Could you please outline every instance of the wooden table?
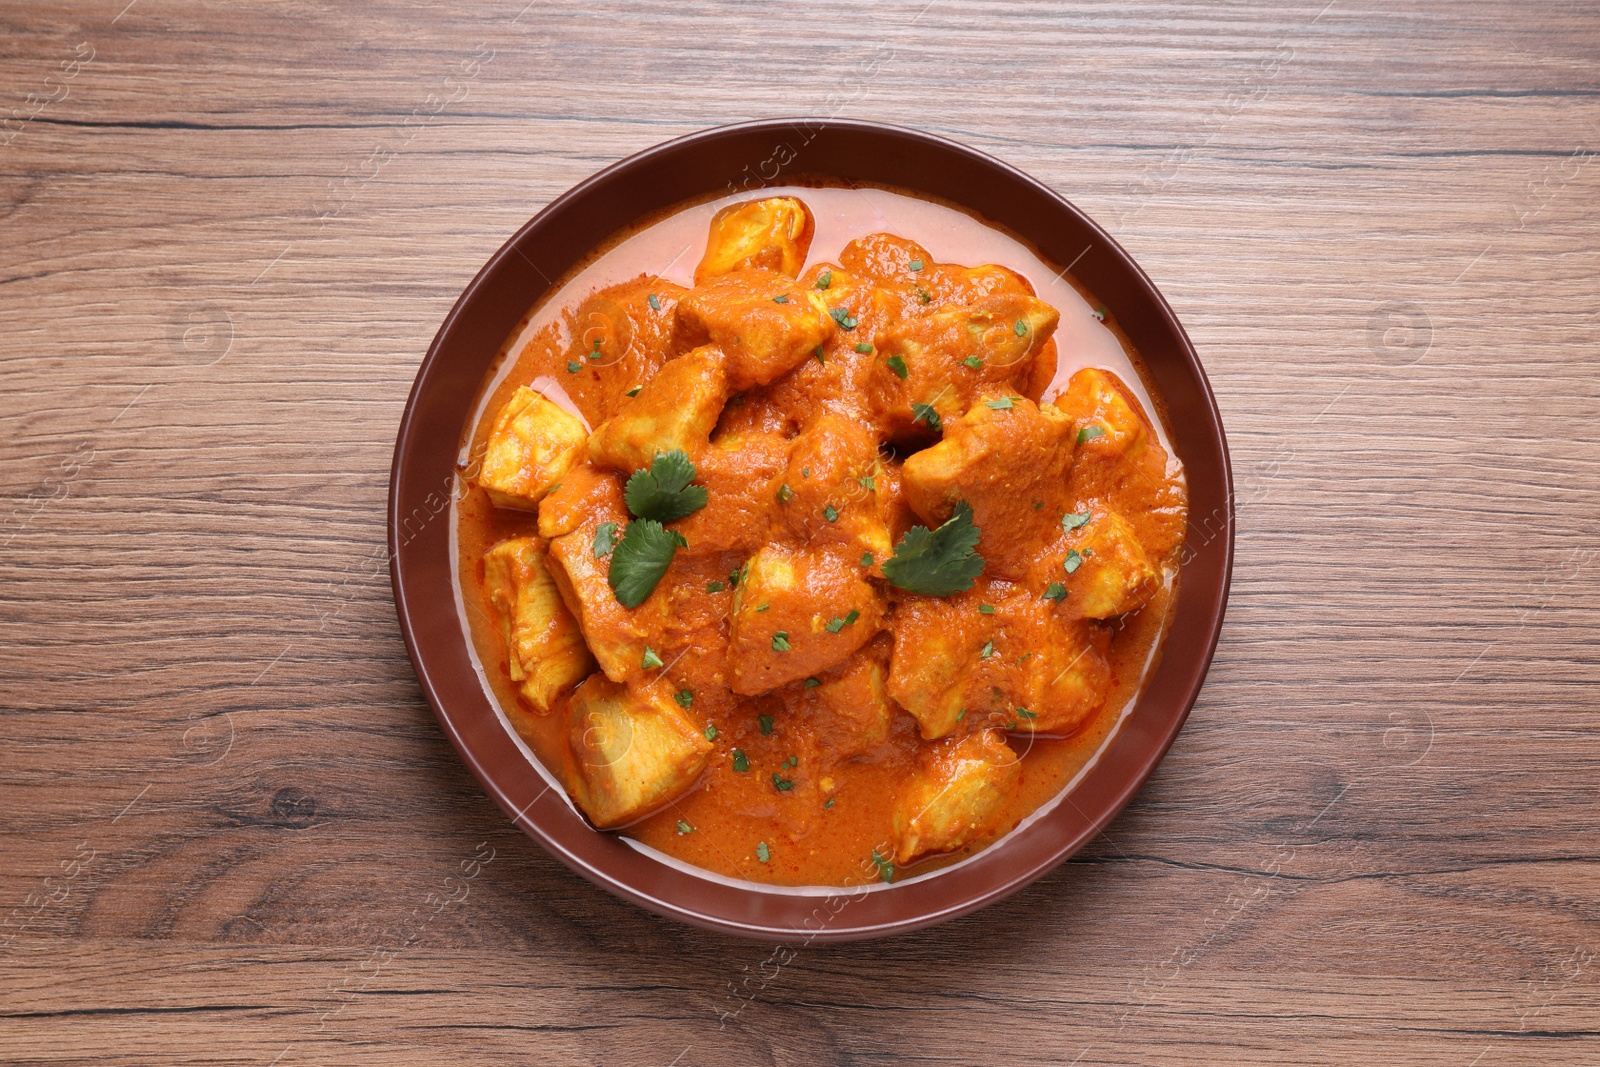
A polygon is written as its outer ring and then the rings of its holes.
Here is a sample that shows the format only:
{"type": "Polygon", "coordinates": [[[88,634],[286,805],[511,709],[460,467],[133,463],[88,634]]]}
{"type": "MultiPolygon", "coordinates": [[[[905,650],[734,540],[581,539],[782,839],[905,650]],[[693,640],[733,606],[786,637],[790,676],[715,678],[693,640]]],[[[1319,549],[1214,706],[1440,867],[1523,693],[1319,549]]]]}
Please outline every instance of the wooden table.
{"type": "Polygon", "coordinates": [[[0,461],[0,686],[6,755],[0,775],[0,1061],[17,1064],[787,1064],[851,1063],[1551,1065],[1600,1063],[1600,860],[1595,856],[1600,579],[1598,11],[1593,4],[1323,0],[1292,4],[668,3],[188,5],[171,0],[7,4],[0,18],[0,461]],[[1202,353],[1227,421],[1239,488],[1240,530],[1232,603],[1208,686],[1170,756],[1139,798],[1088,851],[1006,903],[921,934],[786,956],[657,920],[590,887],[509,826],[440,736],[401,645],[382,556],[389,453],[415,367],[464,282],[526,217],[592,171],[648,145],[723,121],[798,113],[896,121],[960,139],[1033,173],[1103,221],[1166,292],[1202,353]]]}

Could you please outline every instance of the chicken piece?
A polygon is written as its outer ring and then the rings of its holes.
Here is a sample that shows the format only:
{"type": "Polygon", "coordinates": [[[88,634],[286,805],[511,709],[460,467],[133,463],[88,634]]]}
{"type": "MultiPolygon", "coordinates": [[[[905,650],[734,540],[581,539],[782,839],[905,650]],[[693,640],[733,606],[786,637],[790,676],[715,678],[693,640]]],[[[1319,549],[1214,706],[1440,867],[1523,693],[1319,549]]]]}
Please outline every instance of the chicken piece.
{"type": "Polygon", "coordinates": [[[588,456],[592,462],[627,472],[648,467],[657,454],[676,449],[694,458],[705,448],[726,400],[728,385],[723,352],[707,345],[666,363],[614,417],[601,425],[588,437],[588,456]]]}
{"type": "Polygon", "coordinates": [[[1013,594],[996,599],[996,632],[985,683],[997,701],[990,705],[988,723],[1010,730],[1067,735],[1076,731],[1103,707],[1111,676],[1106,656],[1110,635],[1106,628],[1090,622],[1070,619],[1052,602],[1017,587],[1013,594]]]}
{"type": "Polygon", "coordinates": [[[878,354],[869,383],[878,420],[893,439],[906,436],[927,438],[936,434],[939,422],[962,416],[980,392],[1019,393],[1029,380],[1032,358],[1052,334],[1060,317],[1055,308],[1032,297],[1004,291],[981,299],[971,306],[950,308],[900,322],[883,331],[875,341],[878,354]]]}
{"type": "Polygon", "coordinates": [[[625,526],[627,519],[623,492],[624,480],[616,472],[596,467],[586,462],[574,466],[539,504],[538,519],[539,535],[549,541],[578,529],[588,523],[591,533],[595,524],[606,521],[616,521],[625,526]]]}
{"type": "Polygon", "coordinates": [[[894,821],[899,840],[894,861],[902,865],[924,855],[954,851],[972,843],[998,835],[1003,828],[999,822],[1006,797],[1015,789],[1021,774],[1020,761],[997,731],[983,731],[938,746],[925,755],[923,763],[899,800],[894,821]]]}
{"type": "Polygon", "coordinates": [[[483,555],[484,587],[505,642],[509,675],[525,701],[540,714],[548,714],[557,696],[592,672],[596,666],[574,618],[566,608],[545,564],[547,544],[536,537],[521,537],[498,542],[483,555]]]}
{"type": "Polygon", "coordinates": [[[688,552],[698,555],[736,550],[748,556],[767,543],[769,527],[777,507],[776,492],[791,444],[776,434],[755,432],[744,434],[720,434],[698,458],[695,483],[707,489],[708,504],[673,526],[689,543],[688,552]]]}
{"type": "Polygon", "coordinates": [[[789,459],[776,497],[783,520],[795,535],[814,546],[837,545],[851,557],[870,551],[878,562],[888,557],[893,549],[878,497],[878,481],[884,473],[876,439],[861,422],[836,414],[822,414],[791,442],[789,459]]]}
{"type": "Polygon", "coordinates": [[[730,205],[719,210],[711,221],[707,247],[694,275],[696,286],[741,269],[764,268],[793,278],[798,276],[808,253],[814,231],[813,215],[805,203],[794,197],[772,197],[730,205]]]}
{"type": "Polygon", "coordinates": [[[1160,578],[1129,524],[1115,513],[1091,501],[1077,506],[1073,515],[1089,514],[1089,522],[1061,533],[1038,560],[1035,583],[1061,582],[1068,593],[1059,607],[1065,618],[1105,619],[1144,607],[1158,587],[1160,578]]]}
{"type": "Polygon", "coordinates": [[[811,725],[820,752],[827,764],[836,764],[871,752],[888,738],[892,716],[892,706],[887,693],[888,664],[892,643],[886,633],[882,633],[837,670],[826,673],[800,687],[785,687],[784,696],[792,712],[807,719],[811,725]]]}
{"type": "Polygon", "coordinates": [[[619,603],[608,581],[610,561],[607,547],[625,532],[629,517],[622,506],[620,488],[595,491],[590,499],[593,509],[573,530],[551,539],[549,551],[550,571],[565,604],[577,620],[582,633],[601,670],[615,682],[625,681],[640,669],[647,641],[648,621],[659,611],[652,598],[633,610],[619,603]],[[596,535],[601,524],[612,524],[611,538],[604,538],[598,557],[596,535]]]}
{"type": "Polygon", "coordinates": [[[519,386],[494,419],[477,480],[493,502],[502,507],[531,510],[574,464],[581,460],[587,432],[583,422],[535,390],[519,386]]]}
{"type": "Polygon", "coordinates": [[[1026,279],[1008,268],[992,264],[969,268],[958,264],[935,263],[925,248],[913,241],[887,233],[875,233],[852,241],[840,253],[840,262],[843,267],[880,285],[906,291],[908,314],[914,315],[924,308],[936,309],[948,304],[968,306],[997,293],[1009,293],[1032,297],[1036,293],[1026,279]]]}
{"type": "Polygon", "coordinates": [[[594,674],[578,687],[571,700],[568,739],[576,770],[570,787],[576,801],[598,829],[625,825],[689,791],[703,770],[713,746],[675,703],[669,687],[661,683],[642,686],[622,686],[599,674],[594,674]]]}
{"type": "Polygon", "coordinates": [[[888,685],[889,696],[916,720],[923,738],[932,739],[945,736],[966,723],[971,710],[973,724],[991,709],[982,689],[973,694],[975,671],[988,665],[982,651],[993,640],[996,624],[993,616],[979,612],[979,605],[987,602],[987,582],[981,581],[970,591],[949,597],[898,594],[893,619],[894,646],[888,685]],[[979,706],[969,709],[969,694],[979,697],[979,706]]]}
{"type": "Polygon", "coordinates": [[[957,503],[964,500],[972,507],[974,524],[981,530],[978,552],[985,558],[987,574],[1015,580],[1022,580],[1037,557],[1039,546],[1054,538],[1068,501],[1068,480],[1073,456],[1072,423],[1048,405],[1041,407],[1020,396],[985,394],[961,417],[946,424],[944,440],[907,458],[901,470],[907,502],[931,529],[949,519],[957,503]]]}
{"type": "Polygon", "coordinates": [[[1065,391],[1053,401],[1054,406],[1074,421],[1075,440],[1081,455],[1103,459],[1135,458],[1143,451],[1149,434],[1147,422],[1130,394],[1113,373],[1096,368],[1085,368],[1073,374],[1065,391]]]}
{"type": "Polygon", "coordinates": [[[547,336],[536,337],[530,344],[558,347],[547,362],[566,369],[555,376],[592,427],[610,418],[628,403],[627,392],[646,383],[675,352],[677,302],[687,289],[655,276],[642,275],[635,279],[596,291],[563,316],[547,336]]]}
{"type": "Polygon", "coordinates": [[[884,605],[878,593],[862,578],[860,566],[818,551],[800,552],[769,545],[750,559],[733,600],[728,651],[729,687],[741,695],[761,694],[782,684],[818,674],[842,662],[867,642],[882,626],[884,605]]]}
{"type": "Polygon", "coordinates": [[[840,265],[847,271],[881,284],[910,283],[935,264],[925,248],[916,242],[896,235],[879,232],[852,240],[840,252],[840,265]]]}
{"type": "Polygon", "coordinates": [[[727,354],[728,387],[736,392],[769,383],[813,355],[818,347],[832,338],[838,328],[823,295],[814,288],[802,288],[790,278],[770,270],[750,268],[717,278],[687,294],[679,303],[679,322],[686,341],[701,343],[708,340],[727,354]]]}

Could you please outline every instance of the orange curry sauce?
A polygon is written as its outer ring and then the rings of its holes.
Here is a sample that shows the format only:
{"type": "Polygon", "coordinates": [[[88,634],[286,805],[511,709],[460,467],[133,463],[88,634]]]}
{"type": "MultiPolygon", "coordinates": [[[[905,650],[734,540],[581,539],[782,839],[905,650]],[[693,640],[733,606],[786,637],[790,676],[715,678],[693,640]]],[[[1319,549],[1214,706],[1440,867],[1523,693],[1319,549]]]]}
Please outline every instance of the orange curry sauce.
{"type": "MultiPolygon", "coordinates": [[[[761,197],[798,196],[813,213],[815,232],[797,277],[776,277],[801,299],[832,271],[827,301],[847,300],[855,327],[834,332],[821,353],[766,383],[732,391],[709,444],[722,458],[698,464],[711,501],[701,512],[671,524],[689,539],[639,613],[654,620],[647,641],[663,665],[629,667],[630,683],[664,678],[669,692],[693,692],[683,716],[713,741],[693,787],[618,831],[668,856],[721,875],[781,885],[841,886],[917,876],[972,854],[1058,798],[1108,740],[1154,662],[1172,602],[1187,505],[1181,466],[1164,449],[1165,437],[1125,336],[1073,283],[1020,241],[960,210],[884,189],[823,187],[762,189],[761,197]],[[784,521],[784,508],[821,506],[806,494],[802,430],[836,413],[882,444],[873,490],[893,545],[920,519],[905,502],[900,466],[940,438],[904,411],[873,426],[873,405],[893,405],[896,381],[883,375],[896,321],[975,302],[995,288],[1037,296],[1061,314],[1050,341],[1026,338],[1025,357],[1008,380],[994,377],[943,419],[943,429],[984,396],[1016,393],[1016,413],[1065,394],[1073,374],[1087,367],[1109,371],[1145,430],[1137,456],[1117,456],[1095,432],[1078,430],[1066,488],[1034,543],[998,543],[999,530],[986,530],[978,551],[989,561],[973,589],[947,598],[910,597],[885,581],[879,558],[861,572],[888,610],[880,630],[823,678],[870,659],[886,674],[908,601],[939,602],[918,625],[970,650],[987,637],[985,683],[1025,669],[1046,629],[1018,620],[1073,606],[1072,596],[1038,606],[1045,577],[1073,578],[1063,567],[1061,511],[1116,512],[1158,576],[1140,590],[1133,611],[1078,623],[1107,669],[1094,677],[1105,699],[1067,736],[1031,730],[1007,700],[946,725],[954,738],[989,728],[1016,753],[1018,770],[979,830],[953,851],[919,855],[893,868],[905,818],[896,812],[938,742],[922,739],[918,718],[892,705],[885,735],[812,699],[818,684],[791,681],[745,697],[731,692],[727,653],[735,592],[727,583],[767,541],[805,552],[810,539],[840,538],[829,520],[784,521]],[[792,500],[755,508],[792,482],[792,500]],[[975,274],[959,264],[1007,267],[975,274]]],[[[679,322],[678,304],[693,284],[714,212],[755,197],[744,194],[672,210],[601,248],[529,313],[485,385],[482,402],[464,432],[455,519],[461,603],[494,700],[545,768],[571,791],[576,774],[566,689],[543,714],[520,698],[508,672],[508,649],[485,583],[484,553],[503,539],[537,536],[538,512],[497,506],[475,481],[496,416],[519,387],[529,386],[594,428],[634,403],[627,393],[705,340],[679,322]]],[[[999,476],[1015,458],[1001,452],[983,460],[999,476]]],[[[840,551],[854,561],[860,546],[848,542],[840,551]]],[[[1077,412],[1078,424],[1090,426],[1095,412],[1077,412]]]]}

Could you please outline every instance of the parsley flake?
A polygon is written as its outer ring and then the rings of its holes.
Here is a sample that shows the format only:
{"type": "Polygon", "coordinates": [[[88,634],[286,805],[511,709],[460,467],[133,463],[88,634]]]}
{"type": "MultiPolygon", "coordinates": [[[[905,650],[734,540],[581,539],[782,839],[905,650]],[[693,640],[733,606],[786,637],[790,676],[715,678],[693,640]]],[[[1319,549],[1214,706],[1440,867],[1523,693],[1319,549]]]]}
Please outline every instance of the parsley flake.
{"type": "Polygon", "coordinates": [[[1024,707],[1017,707],[1016,710],[1017,714],[1027,719],[1033,719],[1037,718],[1037,714],[1024,707]]]}
{"type": "Polygon", "coordinates": [[[787,483],[782,483],[776,494],[777,500],[781,503],[786,503],[793,498],[794,493],[787,483]]]}
{"type": "Polygon", "coordinates": [[[818,344],[814,351],[814,356],[819,364],[825,364],[824,353],[824,347],[822,344],[818,344]]]}
{"type": "Polygon", "coordinates": [[[692,707],[694,696],[692,690],[686,688],[680,690],[674,694],[674,699],[681,707],[688,708],[692,707]]]}
{"type": "Polygon", "coordinates": [[[994,643],[990,639],[982,648],[979,655],[981,659],[991,658],[994,654],[994,643]]]}
{"type": "Polygon", "coordinates": [[[1068,513],[1063,516],[1062,523],[1063,528],[1069,531],[1086,525],[1090,520],[1092,516],[1090,511],[1086,511],[1079,513],[1068,513]]]}
{"type": "Polygon", "coordinates": [[[898,377],[902,380],[906,380],[908,373],[908,369],[906,363],[901,355],[894,355],[889,357],[885,362],[889,369],[898,377]]]}
{"type": "Polygon", "coordinates": [[[629,608],[636,607],[647,599],[669,567],[676,549],[687,546],[687,542],[678,532],[665,529],[659,522],[649,519],[640,519],[629,524],[622,539],[614,548],[608,573],[608,582],[620,603],[629,608]]]}
{"type": "Polygon", "coordinates": [[[808,677],[802,687],[808,689],[817,687],[821,685],[821,683],[819,679],[815,677],[808,677]]]}
{"type": "Polygon", "coordinates": [[[842,617],[835,617],[826,624],[825,628],[828,632],[836,634],[842,631],[846,623],[842,617]]]}
{"type": "Polygon", "coordinates": [[[794,785],[792,780],[781,778],[777,772],[773,772],[771,777],[775,788],[780,791],[788,791],[793,789],[794,785]]]}
{"type": "Polygon", "coordinates": [[[824,802],[823,807],[826,809],[834,807],[835,798],[830,797],[824,802]]]}
{"type": "Polygon", "coordinates": [[[798,755],[792,755],[780,765],[793,767],[798,765],[798,755]]]}
{"type": "Polygon", "coordinates": [[[1082,428],[1077,435],[1077,444],[1081,445],[1089,441],[1105,435],[1106,432],[1104,428],[1098,425],[1090,425],[1082,428]]]}
{"type": "Polygon", "coordinates": [[[595,532],[592,551],[594,558],[599,559],[611,553],[618,541],[616,534],[618,526],[616,522],[606,522],[598,525],[595,532]]]}
{"type": "Polygon", "coordinates": [[[663,661],[653,649],[647,645],[644,650],[641,663],[644,669],[652,669],[662,667],[663,661]]]}
{"type": "Polygon", "coordinates": [[[747,756],[743,750],[737,748],[732,751],[732,766],[734,771],[740,773],[748,772],[749,768],[749,761],[747,756]]]}
{"type": "Polygon", "coordinates": [[[581,369],[581,364],[575,361],[568,360],[566,367],[569,374],[577,374],[581,369]]]}
{"type": "Polygon", "coordinates": [[[770,604],[762,604],[756,608],[756,612],[762,612],[766,611],[770,608],[770,604]]]}
{"type": "Polygon", "coordinates": [[[748,567],[748,562],[729,574],[729,583],[730,588],[737,588],[747,573],[748,567]]]}
{"type": "Polygon", "coordinates": [[[706,593],[715,593],[723,591],[726,587],[724,582],[713,580],[707,584],[706,593]]]}
{"type": "Polygon", "coordinates": [[[913,403],[911,407],[914,417],[912,422],[923,422],[932,430],[938,433],[942,428],[942,421],[937,411],[931,405],[923,403],[913,403]]]}
{"type": "Polygon", "coordinates": [[[780,294],[772,298],[774,303],[783,304],[789,303],[787,294],[780,294]]]}
{"type": "Polygon", "coordinates": [[[1068,594],[1063,584],[1059,582],[1051,582],[1048,587],[1042,598],[1053,601],[1058,604],[1065,599],[1068,594]]]}
{"type": "Polygon", "coordinates": [[[872,861],[878,872],[880,879],[886,883],[892,883],[894,875],[894,867],[890,860],[883,857],[874,849],[871,854],[872,861]]]}
{"type": "Polygon", "coordinates": [[[839,512],[831,504],[824,507],[823,513],[825,520],[831,523],[837,521],[839,512]]]}
{"type": "Polygon", "coordinates": [[[770,851],[766,842],[762,841],[757,843],[756,854],[758,860],[763,863],[769,862],[770,856],[770,851]]]}
{"type": "Polygon", "coordinates": [[[996,608],[990,604],[984,603],[979,605],[978,609],[981,614],[990,615],[995,614],[996,608]]]}
{"type": "Polygon", "coordinates": [[[1068,574],[1074,573],[1082,564],[1084,558],[1076,549],[1069,549],[1064,561],[1064,568],[1068,574]]]}
{"type": "Polygon", "coordinates": [[[692,825],[681,819],[676,822],[677,831],[679,835],[684,835],[693,832],[694,828],[692,825]]]}
{"type": "Polygon", "coordinates": [[[1014,326],[1014,332],[1019,337],[1025,336],[1028,331],[1028,326],[1025,320],[1018,319],[1014,326]]]}
{"type": "Polygon", "coordinates": [[[773,731],[775,724],[775,718],[767,715],[759,715],[758,720],[759,730],[762,736],[770,736],[773,731]]]}
{"type": "Polygon", "coordinates": [[[641,387],[636,386],[625,393],[626,396],[630,397],[636,397],[640,391],[641,387]]]}
{"type": "Polygon", "coordinates": [[[848,309],[841,307],[830,309],[830,315],[841,328],[847,331],[852,330],[858,325],[858,319],[850,315],[848,309]]]}
{"type": "Polygon", "coordinates": [[[815,283],[815,287],[820,290],[825,290],[830,287],[832,275],[830,269],[822,273],[817,279],[815,283]]]}
{"type": "Polygon", "coordinates": [[[718,735],[717,727],[713,724],[708,724],[703,733],[705,737],[708,741],[715,741],[718,735]]]}
{"type": "Polygon", "coordinates": [[[865,342],[857,342],[854,347],[857,353],[870,353],[873,349],[873,345],[865,342]]]}
{"type": "Polygon", "coordinates": [[[992,400],[988,400],[984,401],[985,405],[992,410],[1009,410],[1013,408],[1013,401],[1011,397],[1007,396],[992,400]]]}
{"type": "Polygon", "coordinates": [[[964,501],[957,504],[952,518],[934,530],[921,526],[912,526],[896,547],[893,556],[882,564],[883,573],[893,585],[909,592],[938,596],[946,596],[969,589],[984,566],[984,558],[975,551],[981,530],[973,523],[971,507],[964,501]]]}
{"type": "Polygon", "coordinates": [[[921,260],[913,260],[908,263],[908,269],[912,271],[921,271],[924,267],[924,262],[921,260]]]}
{"type": "Polygon", "coordinates": [[[640,469],[631,475],[625,486],[625,501],[630,512],[641,519],[651,519],[664,523],[681,519],[705,506],[708,498],[706,488],[691,483],[696,473],[694,465],[683,451],[675,449],[656,455],[648,470],[640,469]]]}
{"type": "Polygon", "coordinates": [[[786,652],[791,650],[787,632],[783,631],[778,631],[772,636],[771,643],[773,650],[780,652],[786,652]]]}
{"type": "Polygon", "coordinates": [[[925,305],[931,303],[932,298],[932,294],[927,290],[919,287],[916,292],[919,301],[925,305]]]}
{"type": "Polygon", "coordinates": [[[653,293],[647,295],[648,303],[651,309],[659,311],[661,308],[661,304],[657,295],[653,293]]]}
{"type": "Polygon", "coordinates": [[[869,475],[858,477],[858,481],[862,486],[870,491],[876,491],[875,479],[869,475]]]}
{"type": "Polygon", "coordinates": [[[973,370],[981,370],[984,364],[982,359],[976,356],[970,356],[961,361],[963,364],[973,370]]]}

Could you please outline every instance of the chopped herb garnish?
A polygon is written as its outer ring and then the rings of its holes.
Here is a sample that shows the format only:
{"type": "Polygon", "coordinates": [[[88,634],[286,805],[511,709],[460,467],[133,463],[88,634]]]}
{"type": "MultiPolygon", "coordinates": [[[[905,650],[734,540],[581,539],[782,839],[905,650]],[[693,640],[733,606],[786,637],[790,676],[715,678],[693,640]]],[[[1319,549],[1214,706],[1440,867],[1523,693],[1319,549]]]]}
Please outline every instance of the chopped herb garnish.
{"type": "Polygon", "coordinates": [[[735,772],[744,773],[749,770],[749,762],[748,758],[742,749],[735,748],[732,752],[732,765],[735,772]]]}
{"type": "Polygon", "coordinates": [[[661,310],[661,305],[660,300],[656,294],[652,293],[647,295],[648,304],[652,310],[661,310]]]}
{"type": "Polygon", "coordinates": [[[831,270],[823,272],[817,279],[815,283],[815,287],[820,290],[824,290],[828,289],[831,282],[831,270]]]}
{"type": "Polygon", "coordinates": [[[788,638],[787,632],[783,631],[774,632],[771,642],[772,647],[775,651],[782,652],[790,651],[791,647],[788,638]]]}
{"type": "Polygon", "coordinates": [[[593,557],[599,559],[612,552],[618,540],[616,534],[618,526],[617,522],[605,522],[597,526],[593,542],[593,557]]]}
{"type": "Polygon", "coordinates": [[[574,374],[578,373],[582,365],[578,362],[569,360],[566,368],[569,374],[574,374]]]}
{"type": "Polygon", "coordinates": [[[826,624],[825,628],[828,632],[836,634],[840,632],[846,624],[842,617],[835,617],[826,624]]]}
{"type": "Polygon", "coordinates": [[[931,429],[938,433],[942,428],[942,421],[937,411],[931,405],[923,403],[912,403],[911,408],[914,416],[913,421],[925,423],[931,429]]]}
{"type": "Polygon", "coordinates": [[[1015,710],[1017,714],[1027,719],[1033,719],[1037,718],[1037,714],[1026,708],[1018,707],[1015,710]]]}
{"type": "MultiPolygon", "coordinates": [[[[694,828],[692,825],[681,819],[676,822],[677,831],[679,835],[684,835],[693,832],[694,828]]],[[[654,296],[650,299],[654,300],[654,296]]]]}
{"type": "Polygon", "coordinates": [[[678,547],[687,547],[687,541],[677,532],[666,529],[656,520],[640,519],[629,524],[622,539],[613,549],[608,574],[608,582],[620,603],[629,608],[636,607],[650,595],[668,568],[678,547]]]}
{"type": "Polygon", "coordinates": [[[694,465],[683,451],[675,449],[656,455],[648,470],[640,469],[631,475],[625,486],[625,501],[630,512],[639,518],[650,519],[663,523],[681,519],[705,506],[708,498],[706,488],[691,483],[696,473],[694,465]]]}
{"type": "Polygon", "coordinates": [[[1082,564],[1084,558],[1076,549],[1069,549],[1064,561],[1064,568],[1068,574],[1074,573],[1082,564]]]}
{"type": "Polygon", "coordinates": [[[793,767],[798,765],[798,755],[791,755],[788,759],[783,762],[782,766],[788,766],[793,767]]]}
{"type": "Polygon", "coordinates": [[[834,807],[835,798],[830,797],[824,802],[823,807],[826,809],[834,807]]]}
{"type": "Polygon", "coordinates": [[[801,474],[803,479],[808,479],[811,475],[811,471],[809,467],[807,467],[802,469],[801,474]]]}
{"type": "Polygon", "coordinates": [[[985,603],[979,605],[979,613],[987,615],[994,615],[996,610],[993,605],[985,603]]]}
{"type": "Polygon", "coordinates": [[[932,298],[932,294],[927,290],[919,287],[916,292],[919,301],[925,305],[931,303],[932,298]]]}
{"type": "Polygon", "coordinates": [[[967,712],[967,708],[962,708],[955,717],[957,721],[963,720],[967,712]]]}
{"type": "Polygon", "coordinates": [[[736,589],[747,573],[748,567],[748,562],[731,573],[729,577],[729,586],[736,589]]]}
{"type": "Polygon", "coordinates": [[[921,260],[913,260],[908,263],[909,270],[914,271],[921,271],[924,266],[924,262],[921,260]]]}
{"type": "Polygon", "coordinates": [[[1070,531],[1085,525],[1089,522],[1092,516],[1089,511],[1078,513],[1068,513],[1063,516],[1062,523],[1063,528],[1070,531]]]}
{"type": "Polygon", "coordinates": [[[1092,314],[1096,319],[1103,322],[1105,319],[1109,309],[1105,306],[1101,306],[1093,311],[1092,314]]]}
{"type": "Polygon", "coordinates": [[[713,580],[707,584],[706,589],[707,593],[715,593],[723,591],[726,587],[724,582],[713,580]]]}
{"type": "Polygon", "coordinates": [[[902,356],[898,355],[889,356],[885,362],[889,369],[898,377],[903,380],[907,379],[908,371],[907,366],[902,356]]]}
{"type": "Polygon", "coordinates": [[[984,566],[983,557],[974,551],[981,531],[973,522],[971,507],[964,501],[957,504],[952,518],[933,531],[921,526],[913,526],[897,545],[893,556],[882,565],[883,572],[892,584],[909,592],[939,596],[946,596],[969,589],[984,566]]]}
{"type": "Polygon", "coordinates": [[[821,343],[815,347],[814,356],[819,363],[820,364],[825,364],[824,353],[824,347],[821,343]]]}
{"type": "Polygon", "coordinates": [[[874,558],[873,553],[869,552],[864,552],[860,561],[860,566],[865,567],[871,567],[874,563],[874,558]]]}
{"type": "Polygon", "coordinates": [[[831,505],[825,506],[823,513],[825,520],[831,523],[837,521],[838,517],[838,510],[831,505]]]}
{"type": "Polygon", "coordinates": [[[640,391],[641,387],[636,386],[625,393],[626,396],[630,397],[636,397],[640,391]]]}
{"type": "Polygon", "coordinates": [[[716,740],[718,733],[717,727],[713,724],[708,724],[703,732],[705,737],[708,741],[712,741],[716,740]]]}
{"type": "Polygon", "coordinates": [[[1017,320],[1014,326],[1014,332],[1019,337],[1025,336],[1028,331],[1028,326],[1025,320],[1017,320]]]}
{"type": "Polygon", "coordinates": [[[830,309],[830,314],[839,327],[847,331],[852,330],[858,325],[858,319],[851,316],[848,309],[841,307],[830,309]]]}
{"type": "Polygon", "coordinates": [[[694,697],[692,690],[686,688],[680,690],[674,694],[675,701],[681,706],[687,709],[692,706],[694,697]]]}
{"type": "Polygon", "coordinates": [[[1059,582],[1051,582],[1048,587],[1042,598],[1058,603],[1065,599],[1068,594],[1063,584],[1059,582]]]}
{"type": "Polygon", "coordinates": [[[994,643],[990,639],[983,647],[980,652],[980,659],[986,659],[994,656],[994,643]]]}
{"type": "Polygon", "coordinates": [[[870,353],[873,349],[873,345],[865,342],[857,342],[854,347],[857,353],[870,353]]]}
{"type": "Polygon", "coordinates": [[[981,370],[984,364],[981,358],[974,356],[969,356],[961,362],[972,370],[981,370]]]}
{"type": "Polygon", "coordinates": [[[1043,509],[1043,501],[1036,499],[1032,501],[1033,509],[1037,511],[1043,509]]]}
{"type": "Polygon", "coordinates": [[[860,618],[860,611],[853,609],[848,612],[844,619],[845,625],[852,625],[860,618]]]}
{"type": "Polygon", "coordinates": [[[776,496],[777,500],[781,503],[786,503],[793,498],[793,491],[786,483],[782,483],[777,491],[776,496]]]}
{"type": "Polygon", "coordinates": [[[1106,432],[1104,428],[1098,425],[1090,425],[1082,428],[1077,435],[1077,444],[1081,445],[1089,441],[1105,435],[1106,432]]]}
{"type": "Polygon", "coordinates": [[[803,688],[810,689],[822,685],[819,679],[815,677],[808,677],[803,684],[803,688]]]}
{"type": "Polygon", "coordinates": [[[787,791],[792,790],[794,784],[792,780],[781,778],[777,772],[773,772],[771,777],[775,788],[780,791],[787,791]]]}
{"type": "Polygon", "coordinates": [[[875,480],[871,475],[858,477],[858,481],[862,486],[870,491],[876,491],[875,480]]]}
{"type": "Polygon", "coordinates": [[[984,401],[985,405],[992,410],[1009,410],[1013,408],[1013,401],[1011,397],[1007,396],[996,399],[984,401]]]}
{"type": "Polygon", "coordinates": [[[653,669],[663,666],[663,661],[653,649],[647,645],[644,650],[641,663],[644,669],[653,669]]]}
{"type": "Polygon", "coordinates": [[[775,717],[764,715],[758,717],[759,732],[764,736],[769,736],[773,731],[775,724],[775,717]]]}
{"type": "Polygon", "coordinates": [[[770,856],[770,851],[766,842],[762,841],[757,843],[756,850],[756,855],[759,861],[763,863],[769,862],[770,856]]]}
{"type": "Polygon", "coordinates": [[[783,304],[789,303],[787,294],[780,294],[772,298],[774,303],[783,304]]]}
{"type": "Polygon", "coordinates": [[[894,867],[890,860],[880,856],[875,848],[871,854],[873,862],[882,881],[886,883],[892,883],[894,875],[894,867]]]}
{"type": "Polygon", "coordinates": [[[770,604],[762,604],[756,608],[756,612],[762,612],[766,611],[770,608],[770,604]]]}

